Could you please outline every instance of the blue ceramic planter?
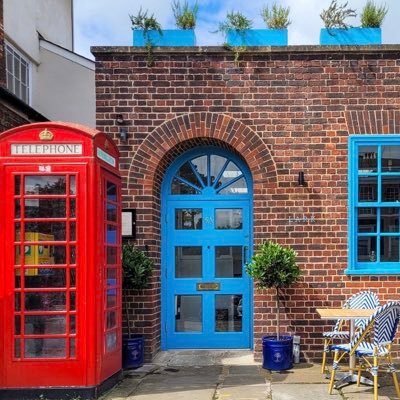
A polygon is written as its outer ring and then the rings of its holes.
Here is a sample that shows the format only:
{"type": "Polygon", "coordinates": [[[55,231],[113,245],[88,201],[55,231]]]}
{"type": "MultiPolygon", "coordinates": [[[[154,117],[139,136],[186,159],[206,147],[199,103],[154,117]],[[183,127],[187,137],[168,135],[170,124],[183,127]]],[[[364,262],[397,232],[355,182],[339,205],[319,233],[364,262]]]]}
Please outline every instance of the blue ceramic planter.
{"type": "Polygon", "coordinates": [[[251,30],[246,30],[242,31],[236,30],[228,30],[226,38],[228,44],[234,46],[287,46],[288,42],[288,29],[253,29],[251,30]]]}
{"type": "Polygon", "coordinates": [[[320,45],[373,45],[382,43],[381,36],[381,28],[358,28],[338,29],[321,29],[320,36],[320,45]]]}
{"type": "Polygon", "coordinates": [[[276,336],[265,336],[262,338],[263,350],[263,361],[262,368],[277,371],[287,370],[292,368],[293,364],[293,336],[280,336],[280,340],[278,341],[276,336]]]}
{"type": "MultiPolygon", "coordinates": [[[[162,30],[162,35],[160,35],[158,31],[153,30],[149,31],[149,38],[153,46],[195,46],[196,40],[194,30],[180,30],[174,29],[172,30],[162,30]]],[[[146,42],[146,39],[143,34],[143,30],[133,30],[133,46],[145,46],[146,42]]]]}

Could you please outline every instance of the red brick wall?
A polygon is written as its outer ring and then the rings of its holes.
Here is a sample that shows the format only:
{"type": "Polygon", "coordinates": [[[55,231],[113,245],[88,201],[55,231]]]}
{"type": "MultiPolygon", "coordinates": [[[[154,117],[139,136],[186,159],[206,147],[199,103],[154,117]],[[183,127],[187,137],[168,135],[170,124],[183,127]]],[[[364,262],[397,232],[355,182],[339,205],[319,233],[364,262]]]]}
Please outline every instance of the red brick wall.
{"type": "MultiPolygon", "coordinates": [[[[199,49],[189,52],[166,49],[155,53],[155,65],[147,68],[144,53],[132,48],[96,48],[97,129],[106,131],[118,142],[117,114],[122,114],[128,128],[128,144],[121,144],[124,206],[138,209],[138,246],[148,245],[153,258],[160,264],[160,187],[165,170],[176,157],[191,148],[204,144],[213,144],[227,148],[241,155],[250,167],[254,181],[254,237],[256,245],[267,238],[295,247],[303,273],[302,282],[284,292],[282,297],[283,327],[284,331],[302,336],[302,356],[308,360],[320,359],[322,346],[321,333],[326,327],[314,311],[316,307],[338,306],[351,294],[361,289],[375,289],[383,300],[400,295],[400,280],[398,276],[344,276],[347,265],[347,140],[350,133],[400,133],[400,46],[344,50],[309,47],[244,53],[239,67],[234,66],[232,54],[217,48],[199,49]],[[298,171],[305,171],[306,187],[297,186],[298,171]]],[[[136,331],[146,332],[148,356],[155,354],[160,345],[160,269],[154,275],[151,288],[140,294],[132,293],[128,300],[130,310],[134,315],[136,331]]],[[[275,326],[272,291],[254,292],[254,344],[259,355],[261,335],[274,332],[275,326]]]]}

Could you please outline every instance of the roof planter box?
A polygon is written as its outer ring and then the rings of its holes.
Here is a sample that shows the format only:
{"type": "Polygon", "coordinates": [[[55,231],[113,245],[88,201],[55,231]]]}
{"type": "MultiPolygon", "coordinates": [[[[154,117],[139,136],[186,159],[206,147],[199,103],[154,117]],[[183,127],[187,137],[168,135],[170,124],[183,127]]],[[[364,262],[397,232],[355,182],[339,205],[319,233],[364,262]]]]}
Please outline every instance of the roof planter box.
{"type": "MultiPolygon", "coordinates": [[[[195,46],[196,41],[195,34],[193,29],[189,30],[184,30],[172,29],[170,30],[162,30],[162,36],[158,31],[154,30],[148,31],[148,35],[151,43],[154,46],[195,46]]],[[[147,41],[143,30],[133,30],[133,46],[145,46],[147,41]]]]}
{"type": "Polygon", "coordinates": [[[288,42],[288,29],[252,29],[250,30],[228,30],[226,38],[229,45],[236,46],[287,46],[288,42]]]}
{"type": "Polygon", "coordinates": [[[381,28],[352,28],[344,29],[334,28],[332,29],[321,29],[320,38],[320,44],[323,45],[376,45],[382,43],[381,36],[381,28]]]}

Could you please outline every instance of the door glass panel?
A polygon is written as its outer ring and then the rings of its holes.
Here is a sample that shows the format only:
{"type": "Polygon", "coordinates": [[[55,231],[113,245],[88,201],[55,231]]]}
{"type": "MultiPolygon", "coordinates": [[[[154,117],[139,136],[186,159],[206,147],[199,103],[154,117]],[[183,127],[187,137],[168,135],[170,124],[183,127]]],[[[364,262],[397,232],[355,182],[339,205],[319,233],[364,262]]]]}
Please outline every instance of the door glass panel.
{"type": "Polygon", "coordinates": [[[376,249],[376,237],[359,237],[358,240],[358,261],[365,262],[375,262],[377,261],[376,254],[377,256],[376,249]]]}
{"type": "Polygon", "coordinates": [[[399,232],[399,215],[400,209],[398,208],[386,207],[382,207],[381,210],[381,224],[380,228],[381,232],[399,232]]]}
{"type": "Polygon", "coordinates": [[[400,170],[400,146],[383,146],[382,149],[382,172],[399,172],[400,170]]]}
{"type": "Polygon", "coordinates": [[[216,186],[217,188],[221,186],[231,180],[236,178],[242,174],[241,170],[239,169],[235,163],[231,162],[230,161],[221,176],[217,185],[216,186]]]}
{"type": "Polygon", "coordinates": [[[380,240],[381,246],[381,253],[380,260],[383,262],[399,262],[399,237],[382,236],[380,240]]]}
{"type": "Polygon", "coordinates": [[[358,211],[358,232],[377,232],[377,221],[376,208],[359,208],[358,211]]]}
{"type": "Polygon", "coordinates": [[[242,255],[242,246],[215,246],[215,277],[222,277],[231,278],[233,277],[238,278],[242,277],[242,268],[243,264],[242,255]]]}
{"type": "Polygon", "coordinates": [[[203,182],[204,186],[207,186],[208,173],[207,170],[207,156],[201,156],[191,160],[192,165],[194,166],[197,172],[201,178],[203,182]]]}
{"type": "Polygon", "coordinates": [[[179,295],[175,297],[175,332],[202,332],[202,297],[195,295],[179,295]]]}
{"type": "Polygon", "coordinates": [[[182,229],[194,230],[197,229],[202,229],[202,209],[175,209],[175,229],[181,230],[182,229]]]}
{"type": "Polygon", "coordinates": [[[215,295],[215,330],[218,332],[242,332],[242,295],[215,295]]]}
{"type": "Polygon", "coordinates": [[[25,205],[25,218],[66,218],[66,199],[25,199],[24,203],[25,205]]]}
{"type": "Polygon", "coordinates": [[[385,202],[396,202],[400,201],[400,177],[398,176],[383,176],[382,179],[382,201],[385,202]]]}
{"type": "Polygon", "coordinates": [[[195,194],[199,194],[200,192],[201,191],[197,190],[189,185],[186,184],[175,178],[174,178],[172,182],[171,193],[174,194],[191,194],[189,195],[195,194]]]}
{"type": "MultiPolygon", "coordinates": [[[[221,171],[227,160],[226,158],[216,155],[211,155],[210,158],[210,178],[211,180],[210,185],[213,185],[218,176],[221,171]]],[[[228,167],[230,163],[229,162],[228,167]]]]}
{"type": "Polygon", "coordinates": [[[25,176],[25,186],[24,193],[28,195],[59,195],[66,194],[66,177],[53,175],[54,176],[25,176]]]}
{"type": "Polygon", "coordinates": [[[219,194],[246,194],[248,191],[246,182],[244,178],[241,178],[230,185],[229,185],[220,191],[219,190],[219,194]]]}
{"type": "Polygon", "coordinates": [[[359,180],[359,193],[358,200],[361,202],[373,202],[377,201],[377,178],[375,177],[360,177],[359,180]]]}
{"type": "Polygon", "coordinates": [[[201,187],[202,186],[200,182],[198,180],[196,175],[192,169],[190,162],[186,162],[178,171],[177,176],[178,176],[197,187],[201,187]]]}
{"type": "Polygon", "coordinates": [[[35,339],[25,339],[25,355],[24,353],[25,358],[65,358],[66,352],[66,339],[54,338],[47,338],[45,339],[37,338],[35,339]]]}
{"type": "Polygon", "coordinates": [[[216,229],[242,229],[243,225],[242,218],[242,209],[216,209],[215,211],[216,229]]]}
{"type": "Polygon", "coordinates": [[[202,246],[176,246],[175,249],[175,278],[185,278],[202,277],[202,246]]]}

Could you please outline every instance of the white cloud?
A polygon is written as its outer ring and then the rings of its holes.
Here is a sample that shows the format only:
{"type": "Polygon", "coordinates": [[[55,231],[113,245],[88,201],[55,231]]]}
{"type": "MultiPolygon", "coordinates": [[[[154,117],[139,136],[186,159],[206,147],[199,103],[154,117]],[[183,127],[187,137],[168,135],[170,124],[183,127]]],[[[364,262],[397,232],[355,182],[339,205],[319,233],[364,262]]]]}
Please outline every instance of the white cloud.
{"type": "MultiPolygon", "coordinates": [[[[108,0],[78,0],[74,2],[75,12],[75,52],[91,58],[90,46],[128,46],[132,44],[132,32],[130,26],[129,14],[135,14],[139,11],[140,7],[154,14],[164,28],[174,28],[174,22],[170,0],[116,0],[112,2],[108,0]]],[[[273,0],[253,0],[245,2],[237,0],[199,0],[199,20],[196,28],[197,44],[202,45],[220,45],[223,41],[222,35],[209,33],[218,29],[218,23],[224,19],[227,11],[240,11],[253,20],[255,29],[263,27],[263,22],[260,16],[260,10],[264,4],[271,4],[273,0]]],[[[323,9],[329,6],[331,0],[279,0],[280,4],[290,6],[291,11],[290,16],[292,23],[289,27],[289,44],[318,44],[319,38],[319,33],[322,23],[319,15],[323,9]]],[[[397,25],[400,17],[400,0],[386,0],[389,11],[382,28],[383,43],[400,43],[400,30],[397,25]]],[[[349,5],[360,13],[366,0],[349,0],[349,5]]],[[[355,18],[351,23],[355,26],[359,25],[359,18],[355,18]]]]}

